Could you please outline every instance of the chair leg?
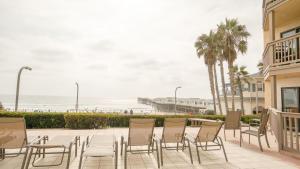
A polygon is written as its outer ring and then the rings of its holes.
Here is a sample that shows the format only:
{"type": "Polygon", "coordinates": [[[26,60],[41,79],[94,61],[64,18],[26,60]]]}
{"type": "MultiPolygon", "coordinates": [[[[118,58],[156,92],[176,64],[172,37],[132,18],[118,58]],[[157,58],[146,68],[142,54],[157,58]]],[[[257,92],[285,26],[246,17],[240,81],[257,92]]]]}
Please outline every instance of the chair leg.
{"type": "Polygon", "coordinates": [[[122,135],[121,140],[121,157],[123,153],[123,146],[124,142],[123,144],[124,140],[124,137],[122,135]]]}
{"type": "Polygon", "coordinates": [[[179,144],[177,141],[176,150],[178,153],[178,148],[179,144]]]}
{"type": "Polygon", "coordinates": [[[26,169],[30,168],[29,167],[30,162],[31,160],[33,149],[34,148],[30,148],[30,150],[27,161],[25,168],[26,169]]]}
{"type": "Polygon", "coordinates": [[[250,134],[248,134],[248,141],[250,145],[250,134]]]}
{"type": "Polygon", "coordinates": [[[156,147],[157,156],[157,160],[158,168],[160,168],[160,161],[159,158],[160,160],[159,156],[158,145],[157,141],[155,141],[156,147]]]}
{"type": "Polygon", "coordinates": [[[115,169],[117,169],[118,163],[118,142],[115,142],[115,158],[114,156],[115,160],[115,169]]]}
{"type": "Polygon", "coordinates": [[[233,132],[234,136],[235,139],[235,134],[236,136],[235,132],[236,133],[234,128],[234,134],[233,132]]]}
{"type": "Polygon", "coordinates": [[[71,154],[73,143],[70,143],[69,148],[68,154],[68,158],[67,161],[68,159],[66,169],[69,169],[70,164],[71,154]]]}
{"type": "Polygon", "coordinates": [[[163,157],[162,144],[162,139],[160,139],[160,152],[161,158],[160,156],[161,160],[161,166],[163,166],[163,157]]]}
{"type": "Polygon", "coordinates": [[[260,135],[258,135],[258,140],[260,149],[263,153],[263,149],[262,148],[260,135]]]}
{"type": "Polygon", "coordinates": [[[266,131],[265,137],[268,148],[270,148],[270,147],[268,139],[267,133],[266,131]]]}
{"type": "Polygon", "coordinates": [[[198,161],[200,165],[201,163],[201,159],[200,158],[199,151],[198,147],[197,142],[195,142],[197,155],[198,161]]]}
{"type": "Polygon", "coordinates": [[[125,155],[124,160],[124,169],[127,169],[127,143],[125,143],[124,152],[125,155]]]}
{"type": "Polygon", "coordinates": [[[78,169],[81,169],[82,164],[82,160],[84,151],[84,148],[85,142],[83,142],[81,152],[79,163],[79,165],[78,169]]]}
{"type": "Polygon", "coordinates": [[[26,149],[22,163],[21,169],[24,169],[26,161],[28,155],[29,149],[28,145],[26,148],[26,149]]]}
{"type": "Polygon", "coordinates": [[[190,141],[188,140],[187,139],[188,144],[189,152],[191,163],[193,164],[192,152],[191,151],[190,141]]]}
{"type": "Polygon", "coordinates": [[[223,151],[226,161],[227,163],[228,161],[227,154],[226,153],[222,139],[219,137],[218,137],[220,141],[223,151]]]}
{"type": "Polygon", "coordinates": [[[240,130],[240,148],[242,145],[242,132],[240,130]]]}

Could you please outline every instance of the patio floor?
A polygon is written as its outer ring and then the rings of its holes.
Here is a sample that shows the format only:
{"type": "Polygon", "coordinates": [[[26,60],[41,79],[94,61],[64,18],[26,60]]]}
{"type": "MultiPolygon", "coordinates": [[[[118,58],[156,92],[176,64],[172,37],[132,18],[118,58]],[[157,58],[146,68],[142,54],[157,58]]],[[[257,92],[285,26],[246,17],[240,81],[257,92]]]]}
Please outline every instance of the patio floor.
{"type": "MultiPolygon", "coordinates": [[[[194,164],[191,164],[189,159],[188,150],[176,152],[176,150],[163,150],[164,160],[164,164],[163,169],[293,169],[300,168],[300,160],[278,153],[275,140],[269,132],[269,140],[271,145],[271,149],[268,149],[264,140],[262,142],[265,152],[260,151],[255,137],[251,137],[251,144],[248,144],[248,136],[244,135],[244,140],[242,148],[239,147],[239,134],[238,130],[234,139],[232,131],[226,131],[227,140],[228,141],[224,142],[229,161],[226,162],[222,151],[214,151],[204,152],[200,150],[200,154],[202,163],[200,165],[197,160],[196,149],[194,145],[192,145],[192,152],[194,164]]],[[[44,135],[48,135],[50,138],[57,135],[80,135],[82,140],[85,140],[86,136],[96,134],[114,134],[118,139],[122,135],[128,135],[128,128],[107,128],[109,129],[87,130],[50,129],[29,129],[27,134],[31,136],[44,135]]],[[[128,169],[148,169],[157,168],[155,153],[148,155],[147,153],[139,154],[129,154],[128,159],[128,169]]],[[[112,158],[105,157],[99,158],[93,157],[95,158],[88,158],[83,160],[83,169],[114,169],[112,158]]],[[[12,158],[7,158],[0,162],[0,169],[19,169],[21,165],[22,155],[18,157],[12,158]]],[[[59,158],[59,155],[47,155],[45,159],[38,160],[38,163],[50,163],[54,161],[57,162],[59,158]]],[[[74,153],[72,154],[70,169],[77,169],[79,164],[79,155],[75,158],[74,153]]],[[[187,127],[186,131],[189,133],[197,133],[198,128],[187,127]]],[[[119,155],[118,168],[124,168],[123,158],[119,155]]],[[[56,167],[49,167],[52,169],[64,169],[66,164],[64,161],[63,165],[56,167]]],[[[162,131],[162,128],[155,128],[155,133],[159,135],[162,131]]],[[[222,138],[223,131],[220,132],[222,138]]],[[[78,153],[81,149],[80,147],[78,153]]]]}

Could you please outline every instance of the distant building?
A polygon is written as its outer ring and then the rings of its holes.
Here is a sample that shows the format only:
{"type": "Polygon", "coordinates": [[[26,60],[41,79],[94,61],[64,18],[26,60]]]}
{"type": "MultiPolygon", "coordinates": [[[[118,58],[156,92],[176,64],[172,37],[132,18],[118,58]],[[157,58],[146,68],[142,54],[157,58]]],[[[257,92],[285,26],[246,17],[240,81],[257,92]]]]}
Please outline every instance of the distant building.
{"type": "MultiPolygon", "coordinates": [[[[248,75],[247,82],[249,83],[243,82],[242,83],[242,88],[243,92],[244,104],[245,114],[255,114],[263,109],[264,105],[264,85],[263,81],[264,79],[262,74],[260,73],[256,73],[254,74],[248,75]]],[[[241,110],[240,95],[239,90],[238,88],[234,89],[236,90],[234,97],[235,101],[235,109],[237,110],[241,110]]],[[[226,89],[228,104],[229,110],[231,110],[232,98],[232,94],[230,88],[230,84],[226,84],[226,89]]],[[[224,114],[226,114],[225,104],[223,94],[220,97],[223,113],[224,114]]],[[[219,113],[218,106],[217,108],[217,112],[219,113]]]]}

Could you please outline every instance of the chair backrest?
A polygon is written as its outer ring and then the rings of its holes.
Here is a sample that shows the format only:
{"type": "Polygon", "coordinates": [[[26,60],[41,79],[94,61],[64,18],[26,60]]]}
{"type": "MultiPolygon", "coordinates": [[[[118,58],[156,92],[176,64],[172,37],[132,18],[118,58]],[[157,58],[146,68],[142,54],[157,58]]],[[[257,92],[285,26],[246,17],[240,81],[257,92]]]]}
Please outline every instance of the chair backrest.
{"type": "Polygon", "coordinates": [[[164,122],[164,126],[163,131],[162,138],[165,143],[173,143],[182,142],[183,139],[186,126],[186,118],[165,118],[164,122]]]}
{"type": "Polygon", "coordinates": [[[27,143],[27,138],[25,122],[24,118],[11,118],[1,117],[0,120],[0,148],[12,149],[16,148],[20,148],[24,147],[27,143]]]}
{"type": "Polygon", "coordinates": [[[130,119],[128,141],[128,145],[131,146],[135,146],[150,145],[152,141],[154,127],[155,123],[155,119],[140,119],[136,118],[138,119],[130,119]]]}
{"type": "Polygon", "coordinates": [[[197,136],[197,141],[200,142],[211,142],[215,140],[218,135],[219,132],[224,122],[214,121],[216,122],[206,121],[204,122],[202,122],[202,123],[197,136]]]}
{"type": "Polygon", "coordinates": [[[226,115],[224,126],[224,129],[240,129],[240,125],[241,125],[240,123],[242,112],[238,111],[229,111],[226,115]]]}
{"type": "Polygon", "coordinates": [[[267,125],[269,118],[269,116],[270,114],[268,109],[263,109],[262,113],[261,111],[260,120],[259,133],[261,134],[265,134],[267,131],[267,125]]]}

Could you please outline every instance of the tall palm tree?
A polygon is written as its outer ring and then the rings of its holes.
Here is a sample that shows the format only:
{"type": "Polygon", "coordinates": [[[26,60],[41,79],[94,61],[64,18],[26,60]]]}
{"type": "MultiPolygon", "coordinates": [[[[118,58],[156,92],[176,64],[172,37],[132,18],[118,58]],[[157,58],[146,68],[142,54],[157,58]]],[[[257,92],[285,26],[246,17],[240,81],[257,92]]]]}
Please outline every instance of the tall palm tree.
{"type": "Polygon", "coordinates": [[[215,81],[215,86],[217,98],[218,101],[219,111],[221,115],[223,114],[222,109],[222,107],[220,99],[220,95],[218,85],[218,81],[216,68],[217,60],[216,61],[213,66],[214,75],[215,81]]]}
{"type": "Polygon", "coordinates": [[[244,103],[243,92],[242,83],[249,83],[247,79],[248,74],[249,74],[247,70],[246,71],[246,66],[241,66],[235,65],[233,68],[235,83],[238,86],[240,98],[241,110],[244,116],[245,112],[244,107],[244,103]]]}
{"type": "Polygon", "coordinates": [[[216,106],[214,82],[213,66],[216,60],[216,52],[215,33],[212,31],[210,31],[209,35],[205,34],[203,34],[199,37],[195,43],[195,46],[197,54],[199,58],[203,57],[204,59],[205,64],[207,65],[209,77],[211,93],[212,95],[214,106],[214,111],[216,114],[216,106]]]}
{"type": "Polygon", "coordinates": [[[217,44],[218,58],[220,69],[221,80],[222,88],[223,97],[224,97],[225,108],[226,114],[229,110],[228,108],[227,91],[226,93],[225,78],[224,67],[223,63],[226,58],[224,57],[223,53],[224,43],[222,43],[223,35],[219,30],[218,30],[216,34],[217,44]]]}
{"type": "Polygon", "coordinates": [[[237,19],[227,19],[226,18],[225,23],[221,23],[218,27],[219,32],[223,35],[222,43],[224,43],[223,53],[224,57],[228,63],[229,74],[230,80],[231,89],[232,101],[232,110],[235,110],[235,105],[234,98],[235,92],[234,83],[234,79],[233,64],[237,57],[238,52],[242,54],[246,53],[247,49],[247,39],[250,35],[250,34],[247,30],[245,25],[240,25],[237,19]]]}

